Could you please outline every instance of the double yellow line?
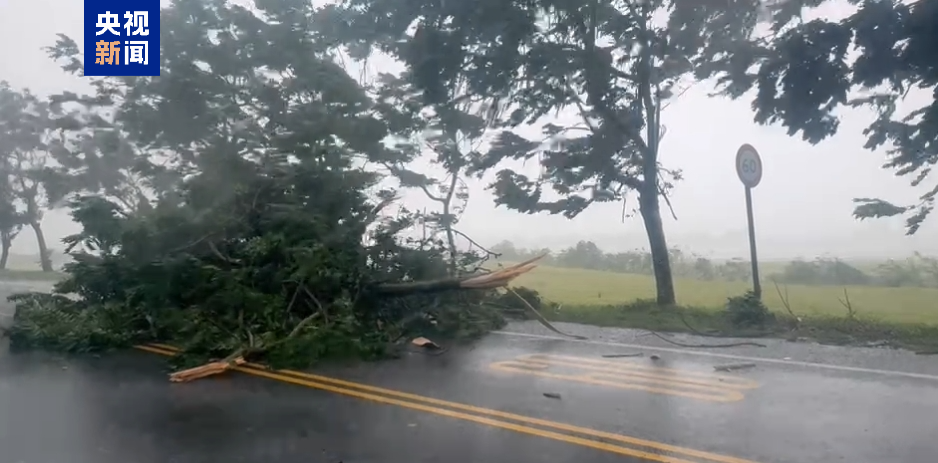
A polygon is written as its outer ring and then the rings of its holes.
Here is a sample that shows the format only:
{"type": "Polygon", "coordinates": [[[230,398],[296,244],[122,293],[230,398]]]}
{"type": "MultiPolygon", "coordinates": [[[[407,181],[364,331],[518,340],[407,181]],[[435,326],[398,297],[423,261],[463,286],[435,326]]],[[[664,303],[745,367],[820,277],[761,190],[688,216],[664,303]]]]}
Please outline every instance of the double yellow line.
{"type": "MultiPolygon", "coordinates": [[[[261,365],[249,363],[233,368],[242,373],[343,395],[373,402],[386,404],[447,417],[591,448],[607,452],[663,463],[702,463],[707,462],[730,463],[756,463],[748,460],[725,456],[587,428],[453,402],[292,370],[270,370],[261,365]]],[[[179,351],[171,346],[157,344],[135,346],[140,350],[167,356],[174,356],[179,351]]]]}
{"type": "Polygon", "coordinates": [[[645,365],[630,361],[613,362],[588,358],[543,354],[535,354],[517,357],[511,360],[493,363],[488,367],[497,371],[543,377],[609,387],[637,390],[658,394],[664,394],[715,402],[734,402],[744,399],[743,391],[759,387],[758,383],[745,378],[645,365]]]}

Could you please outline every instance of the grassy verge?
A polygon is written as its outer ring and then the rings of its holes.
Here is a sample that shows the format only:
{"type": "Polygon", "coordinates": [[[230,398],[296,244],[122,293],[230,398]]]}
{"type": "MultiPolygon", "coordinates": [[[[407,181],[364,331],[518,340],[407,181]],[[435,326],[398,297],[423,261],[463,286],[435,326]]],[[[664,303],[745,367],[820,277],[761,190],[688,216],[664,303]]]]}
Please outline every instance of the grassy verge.
{"type": "Polygon", "coordinates": [[[519,278],[516,283],[538,291],[542,299],[558,304],[560,309],[544,307],[543,313],[549,320],[580,323],[601,326],[645,329],[670,332],[694,332],[716,336],[749,336],[762,335],[797,340],[810,340],[831,344],[866,345],[870,343],[882,343],[924,352],[938,351],[938,288],[893,288],[862,286],[851,287],[825,286],[790,286],[777,288],[770,282],[763,286],[763,302],[775,316],[775,321],[762,329],[745,331],[733,327],[724,310],[728,298],[743,295],[750,287],[744,282],[706,281],[678,279],[676,285],[679,307],[659,308],[653,301],[655,288],[653,279],[647,276],[554,267],[540,267],[533,272],[519,278]]]}
{"type": "Polygon", "coordinates": [[[758,329],[738,329],[731,324],[725,312],[709,308],[691,307],[676,307],[660,308],[652,301],[640,301],[620,305],[596,305],[562,306],[558,309],[544,308],[543,315],[549,320],[593,325],[598,326],[643,329],[666,332],[680,332],[719,337],[775,337],[795,341],[814,341],[826,344],[851,345],[867,345],[877,343],[928,353],[938,351],[938,326],[912,323],[894,323],[858,318],[820,316],[802,317],[800,322],[789,316],[779,315],[774,323],[758,329]]]}
{"type": "MultiPolygon", "coordinates": [[[[770,309],[779,314],[787,314],[784,293],[791,309],[798,317],[842,318],[846,311],[843,304],[845,288],[855,314],[863,319],[902,324],[925,324],[938,326],[938,288],[896,288],[865,286],[809,286],[793,285],[781,288],[782,298],[770,281],[763,285],[763,300],[770,309]]],[[[655,295],[654,279],[649,276],[555,267],[540,267],[529,274],[521,276],[515,283],[537,290],[545,299],[568,306],[603,306],[641,299],[652,299],[655,295]]],[[[677,279],[675,283],[678,303],[683,306],[718,310],[722,308],[729,297],[739,296],[749,289],[750,285],[744,282],[708,281],[677,279]]]]}
{"type": "Polygon", "coordinates": [[[53,282],[58,281],[64,278],[64,274],[60,272],[44,272],[37,270],[24,270],[0,269],[0,281],[46,281],[53,282]]]}
{"type": "Polygon", "coordinates": [[[632,328],[666,332],[682,332],[717,337],[773,337],[786,339],[790,341],[815,341],[825,344],[848,345],[884,345],[909,349],[921,353],[938,353],[938,326],[914,323],[896,323],[861,318],[821,316],[800,317],[800,322],[787,315],[777,315],[776,321],[761,328],[739,329],[731,324],[725,312],[709,308],[691,307],[674,307],[660,308],[652,301],[642,300],[620,305],[596,305],[562,306],[558,309],[544,309],[543,316],[552,321],[578,323],[606,327],[632,328]]]}

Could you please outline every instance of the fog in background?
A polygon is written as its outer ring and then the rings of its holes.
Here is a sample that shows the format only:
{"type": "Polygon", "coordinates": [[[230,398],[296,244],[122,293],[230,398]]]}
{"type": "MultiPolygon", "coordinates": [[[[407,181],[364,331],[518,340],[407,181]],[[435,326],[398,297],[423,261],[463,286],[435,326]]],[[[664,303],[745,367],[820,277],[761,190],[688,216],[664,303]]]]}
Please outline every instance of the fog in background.
{"type": "MultiPolygon", "coordinates": [[[[931,218],[914,237],[905,237],[902,218],[858,222],[851,217],[854,197],[880,197],[898,203],[912,203],[925,189],[911,189],[908,178],[896,178],[891,171],[881,169],[886,153],[863,150],[863,130],[873,117],[866,111],[844,112],[839,135],[816,146],[787,136],[783,128],[758,126],[753,122],[748,98],[737,101],[707,97],[713,87],[703,82],[694,86],[665,110],[661,118],[668,131],[661,145],[661,160],[667,167],[683,169],[684,178],[670,197],[678,220],[674,220],[666,209],[662,211],[669,245],[717,258],[748,257],[743,190],[734,170],[735,151],[743,143],[753,144],[763,157],[764,177],[753,193],[760,258],[777,259],[826,255],[857,259],[901,258],[915,251],[938,255],[938,217],[931,218]]],[[[641,220],[636,216],[622,220],[622,203],[596,204],[573,220],[547,215],[526,215],[496,207],[485,187],[490,179],[469,180],[470,200],[458,228],[487,246],[507,238],[519,246],[561,248],[589,239],[608,252],[648,247],[641,220]]],[[[54,43],[56,33],[65,33],[80,42],[82,34],[82,2],[77,0],[0,0],[0,79],[43,96],[63,90],[89,91],[81,79],[64,74],[40,49],[54,43]]],[[[47,212],[43,224],[50,247],[61,249],[60,238],[78,230],[65,209],[47,212]]],[[[12,252],[19,254],[38,253],[34,235],[27,228],[16,239],[12,252]]],[[[373,59],[364,74],[400,68],[389,60],[373,59]]],[[[418,191],[403,196],[408,207],[433,207],[418,191]]],[[[527,136],[538,135],[538,128],[520,131],[527,136]]],[[[527,166],[530,174],[537,174],[536,166],[527,166]]],[[[844,6],[832,5],[832,14],[844,6]]],[[[630,210],[637,205],[631,201],[625,205],[630,210]]]]}

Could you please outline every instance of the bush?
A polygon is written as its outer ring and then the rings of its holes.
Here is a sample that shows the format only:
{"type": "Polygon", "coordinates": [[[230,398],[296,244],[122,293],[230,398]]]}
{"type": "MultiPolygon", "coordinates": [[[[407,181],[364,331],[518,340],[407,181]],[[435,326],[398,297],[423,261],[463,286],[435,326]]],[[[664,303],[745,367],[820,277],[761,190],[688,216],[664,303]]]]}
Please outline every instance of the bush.
{"type": "Polygon", "coordinates": [[[775,316],[756,295],[753,291],[747,291],[743,296],[736,296],[728,298],[725,310],[728,316],[730,322],[734,327],[741,328],[764,327],[775,322],[775,316]]]}
{"type": "Polygon", "coordinates": [[[790,284],[813,285],[868,285],[873,280],[870,276],[853,266],[839,259],[817,259],[813,261],[796,260],[787,264],[782,273],[775,278],[780,282],[790,284]]]}

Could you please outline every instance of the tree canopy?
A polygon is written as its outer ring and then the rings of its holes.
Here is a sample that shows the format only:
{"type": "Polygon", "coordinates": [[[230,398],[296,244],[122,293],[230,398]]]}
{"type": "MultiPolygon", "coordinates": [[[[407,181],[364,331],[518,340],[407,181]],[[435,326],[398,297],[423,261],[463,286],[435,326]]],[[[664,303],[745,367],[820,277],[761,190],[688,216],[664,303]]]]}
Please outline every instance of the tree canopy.
{"type": "Polygon", "coordinates": [[[455,3],[390,0],[369,1],[349,0],[333,9],[330,16],[341,19],[338,33],[355,53],[374,47],[406,63],[427,104],[452,101],[469,102],[494,126],[502,128],[489,149],[472,167],[478,173],[503,165],[504,161],[537,159],[542,172],[535,179],[510,168],[501,167],[491,188],[498,204],[526,213],[547,212],[573,218],[593,202],[624,201],[628,192],[635,192],[654,258],[659,304],[674,304],[674,291],[659,202],[682,176],[679,169],[667,169],[659,163],[659,144],[663,135],[662,110],[688,85],[694,68],[691,58],[744,37],[757,23],[756,1],[723,2],[595,0],[584,2],[558,2],[553,0],[492,2],[477,0],[455,3]],[[511,130],[522,124],[541,124],[543,138],[530,140],[511,130]],[[543,117],[571,111],[579,122],[569,125],[543,122],[543,117]],[[737,3],[752,11],[751,15],[729,14],[737,3]]]}
{"type": "MultiPolygon", "coordinates": [[[[770,28],[767,34],[738,42],[729,54],[715,54],[710,49],[695,57],[696,61],[707,64],[698,67],[697,77],[716,77],[724,95],[739,99],[754,89],[753,107],[756,121],[763,124],[781,124],[791,136],[798,135],[810,143],[817,143],[836,134],[839,128],[838,111],[843,108],[870,108],[878,117],[863,131],[867,138],[865,149],[886,149],[887,158],[883,168],[892,169],[898,176],[910,176],[912,186],[927,185],[932,168],[938,161],[938,63],[933,49],[938,40],[938,4],[932,1],[850,0],[857,10],[843,19],[821,17],[808,21],[803,20],[803,15],[826,3],[822,0],[787,0],[773,3],[770,28]],[[924,100],[908,97],[912,91],[928,92],[924,100]]],[[[907,234],[914,234],[933,209],[938,188],[937,183],[920,197],[918,203],[897,205],[883,199],[859,198],[854,214],[859,219],[907,215],[907,234]]]]}
{"type": "MultiPolygon", "coordinates": [[[[634,201],[648,235],[650,259],[626,253],[610,257],[586,240],[556,258],[569,264],[649,269],[655,276],[659,307],[676,303],[670,260],[684,258],[668,246],[661,213],[682,172],[660,162],[667,107],[693,82],[714,77],[722,93],[736,99],[752,94],[756,122],[781,124],[813,144],[837,133],[839,107],[872,107],[880,116],[866,131],[868,148],[891,147],[887,167],[924,183],[938,158],[935,102],[904,113],[898,110],[910,88],[935,88],[938,72],[926,48],[935,42],[935,4],[856,0],[857,12],[846,19],[801,20],[802,13],[824,4],[824,0],[595,0],[571,2],[560,0],[434,2],[429,0],[348,0],[318,9],[303,0],[256,1],[251,8],[220,0],[175,0],[161,11],[161,76],[90,78],[92,94],[65,92],[44,98],[0,84],[0,234],[5,255],[15,234],[27,224],[45,249],[40,224],[44,210],[67,206],[83,231],[64,240],[75,260],[52,294],[20,294],[12,336],[15,346],[46,345],[79,352],[154,339],[179,345],[191,359],[261,357],[272,363],[309,362],[326,355],[373,355],[410,333],[478,334],[503,322],[491,291],[531,268],[538,256],[503,245],[527,262],[490,273],[480,266],[492,252],[465,252],[455,246],[459,214],[468,199],[463,178],[496,171],[491,187],[496,203],[520,212],[560,214],[572,219],[595,202],[634,201]],[[362,60],[378,49],[405,64],[406,70],[365,85],[349,75],[338,53],[362,60]],[[419,189],[440,206],[436,211],[390,210],[399,188],[419,189]],[[428,159],[447,173],[439,179],[413,166],[416,159],[428,159]],[[407,238],[402,232],[420,223],[433,230],[421,238],[407,238]],[[537,175],[512,167],[518,160],[537,163],[537,175]],[[539,138],[519,135],[522,124],[541,128],[539,138]]],[[[914,233],[933,207],[938,186],[911,206],[861,198],[857,217],[908,214],[908,233],[914,233]]],[[[76,41],[61,35],[48,52],[68,72],[81,75],[81,54],[76,41]]]]}
{"type": "MultiPolygon", "coordinates": [[[[91,96],[66,93],[50,98],[60,115],[62,160],[52,170],[64,177],[83,180],[69,197],[73,217],[83,230],[65,240],[76,261],[67,265],[68,278],[56,286],[55,294],[21,294],[12,335],[15,345],[50,345],[70,350],[85,350],[159,339],[179,345],[191,358],[256,355],[275,363],[310,362],[324,355],[367,355],[411,332],[475,335],[501,323],[499,314],[481,304],[493,289],[531,266],[484,275],[466,274],[466,265],[480,260],[459,252],[459,268],[451,268],[450,249],[432,241],[404,239],[397,233],[413,224],[413,213],[384,214],[396,192],[380,187],[381,174],[369,166],[403,164],[416,153],[384,142],[390,135],[406,139],[416,127],[398,108],[387,105],[352,78],[335,60],[330,40],[320,35],[314,8],[300,0],[258,3],[254,10],[220,1],[176,0],[161,13],[161,77],[116,77],[91,79],[96,91],[91,96]]],[[[48,51],[67,71],[81,73],[80,55],[76,43],[64,35],[48,51]]]]}

